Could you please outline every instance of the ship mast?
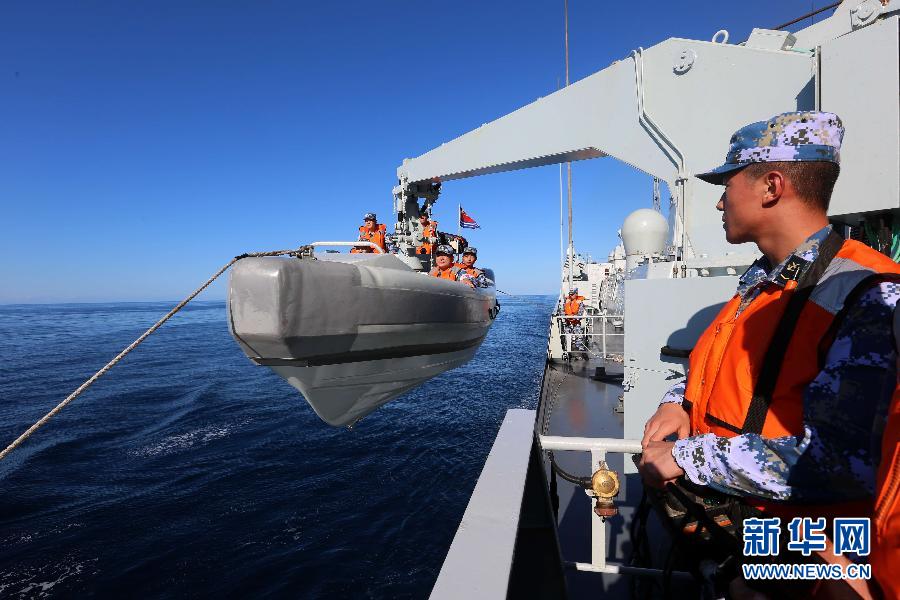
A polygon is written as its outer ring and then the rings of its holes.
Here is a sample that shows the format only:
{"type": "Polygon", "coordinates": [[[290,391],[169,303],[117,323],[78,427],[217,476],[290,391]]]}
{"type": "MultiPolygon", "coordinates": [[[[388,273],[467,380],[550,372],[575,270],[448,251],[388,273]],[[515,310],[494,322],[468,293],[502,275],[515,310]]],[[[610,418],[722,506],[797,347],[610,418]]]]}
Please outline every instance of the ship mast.
{"type": "MultiPolygon", "coordinates": [[[[571,162],[567,162],[567,187],[568,229],[568,290],[572,289],[573,280],[574,258],[573,233],[573,209],[572,186],[572,173],[571,162]]],[[[565,54],[565,87],[568,87],[570,83],[569,63],[568,22],[568,0],[564,0],[564,14],[565,32],[564,36],[565,54]]]]}

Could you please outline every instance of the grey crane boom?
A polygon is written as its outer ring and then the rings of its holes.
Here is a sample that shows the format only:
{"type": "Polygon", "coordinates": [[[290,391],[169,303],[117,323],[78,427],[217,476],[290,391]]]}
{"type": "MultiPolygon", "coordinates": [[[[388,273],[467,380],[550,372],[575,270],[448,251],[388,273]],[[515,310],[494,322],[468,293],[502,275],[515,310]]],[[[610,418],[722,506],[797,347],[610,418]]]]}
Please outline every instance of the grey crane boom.
{"type": "Polygon", "coordinates": [[[715,207],[722,190],[689,176],[720,163],[726,149],[725,136],[744,125],[784,111],[818,109],[837,112],[848,130],[847,155],[829,213],[853,223],[859,214],[882,210],[897,210],[898,182],[882,175],[895,169],[900,155],[900,141],[881,132],[899,129],[896,104],[899,0],[887,2],[847,0],[829,18],[796,33],[756,28],[742,44],[729,44],[723,30],[710,41],[670,38],[646,50],[640,49],[600,71],[412,159],[405,159],[397,170],[399,185],[394,189],[398,239],[403,240],[415,229],[419,198],[435,201],[439,182],[608,155],[666,182],[673,197],[674,216],[673,244],[684,258],[753,249],[727,247],[721,235],[721,219],[715,207]],[[877,142],[879,153],[856,150],[877,142]],[[866,69],[860,68],[857,56],[867,56],[866,69]],[[872,112],[882,115],[879,121],[864,118],[872,112]],[[860,89],[872,90],[863,97],[860,89]]]}

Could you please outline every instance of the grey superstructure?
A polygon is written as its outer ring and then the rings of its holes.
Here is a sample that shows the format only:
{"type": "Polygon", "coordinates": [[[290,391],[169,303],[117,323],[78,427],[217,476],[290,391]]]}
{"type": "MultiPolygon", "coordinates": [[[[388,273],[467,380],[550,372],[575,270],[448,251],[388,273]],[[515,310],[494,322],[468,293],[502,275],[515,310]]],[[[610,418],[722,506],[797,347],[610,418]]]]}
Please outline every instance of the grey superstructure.
{"type": "MultiPolygon", "coordinates": [[[[451,180],[562,162],[611,156],[665,182],[672,194],[671,225],[666,246],[661,254],[630,257],[624,289],[624,341],[617,383],[612,349],[599,352],[595,334],[587,342],[586,360],[570,364],[558,349],[559,328],[552,329],[539,412],[511,411],[502,426],[432,594],[433,598],[557,597],[566,592],[628,597],[631,577],[662,577],[662,563],[640,568],[629,563],[635,540],[630,539],[629,525],[641,495],[641,485],[629,456],[641,450],[637,439],[664,392],[686,372],[687,354],[720,305],[733,295],[738,275],[757,257],[755,247],[727,245],[715,205],[722,191],[691,176],[721,161],[726,136],[743,125],[789,111],[816,109],[839,113],[847,130],[842,151],[841,175],[831,201],[830,218],[845,236],[857,237],[864,224],[887,214],[900,220],[900,69],[898,64],[900,0],[846,0],[828,18],[797,32],[757,29],[741,44],[729,43],[727,31],[716,32],[710,41],[671,38],[650,48],[633,50],[605,69],[413,159],[406,159],[398,169],[400,184],[395,190],[398,211],[451,180]],[[578,487],[558,480],[548,492],[547,479],[557,479],[547,460],[547,450],[554,451],[554,463],[565,472],[588,474],[604,462],[621,474],[620,515],[605,520],[591,512],[594,501],[578,487]],[[551,509],[555,494],[559,499],[558,512],[551,509]]],[[[601,335],[617,327],[603,320],[601,335]]],[[[662,550],[656,537],[650,555],[662,550]]]]}

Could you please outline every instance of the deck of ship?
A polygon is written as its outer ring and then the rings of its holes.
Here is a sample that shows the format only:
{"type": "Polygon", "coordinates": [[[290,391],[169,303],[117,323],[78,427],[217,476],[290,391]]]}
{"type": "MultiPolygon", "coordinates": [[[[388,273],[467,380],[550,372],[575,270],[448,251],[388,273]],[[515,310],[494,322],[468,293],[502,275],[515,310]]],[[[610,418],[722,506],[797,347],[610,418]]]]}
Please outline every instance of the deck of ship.
{"type": "MultiPolygon", "coordinates": [[[[652,513],[646,520],[646,532],[659,543],[646,547],[652,558],[642,564],[632,563],[633,545],[631,528],[644,492],[638,473],[625,473],[624,463],[632,457],[610,451],[605,458],[609,468],[619,473],[621,488],[615,503],[620,512],[602,525],[593,512],[593,501],[581,486],[568,482],[562,474],[588,479],[598,465],[592,464],[591,451],[553,451],[554,470],[547,449],[539,446],[541,436],[548,444],[561,438],[609,438],[622,441],[624,427],[622,363],[603,359],[596,348],[592,347],[563,361],[547,360],[538,410],[510,410],[500,429],[433,590],[431,599],[519,597],[548,598],[640,598],[663,597],[664,582],[658,571],[652,576],[631,574],[644,568],[663,569],[671,546],[652,513]],[[599,552],[591,539],[605,539],[605,552],[599,552]],[[630,573],[590,572],[599,566],[608,570],[621,569],[630,573]]],[[[698,597],[698,589],[685,579],[671,579],[671,597],[698,597]]],[[[610,345],[606,352],[620,355],[621,349],[610,345]]]]}
{"type": "MultiPolygon", "coordinates": [[[[607,374],[621,373],[621,366],[593,358],[586,360],[577,358],[565,363],[547,362],[538,414],[538,430],[542,435],[585,437],[622,438],[624,425],[623,414],[618,410],[623,392],[621,384],[601,381],[595,378],[598,368],[606,369],[607,374]]],[[[582,488],[556,475],[556,488],[559,501],[557,519],[562,556],[565,561],[591,563],[591,525],[593,501],[582,488]]],[[[633,476],[622,476],[622,488],[617,504],[621,513],[607,520],[607,557],[610,562],[628,564],[631,542],[627,524],[640,499],[640,483],[632,482],[633,476]]],[[[630,598],[630,587],[627,578],[578,571],[567,568],[567,587],[572,598],[598,594],[605,598],[630,598]]],[[[587,452],[557,452],[553,453],[555,464],[567,473],[588,478],[596,468],[587,452]]],[[[607,461],[610,468],[623,475],[623,454],[610,454],[607,461]]],[[[548,480],[552,478],[549,461],[545,453],[544,459],[548,480]]]]}
{"type": "MultiPolygon", "coordinates": [[[[599,356],[594,348],[589,348],[589,352],[563,362],[547,361],[535,428],[541,435],[575,437],[622,439],[624,430],[622,364],[599,356]]],[[[552,495],[555,488],[558,499],[557,522],[562,559],[568,563],[592,563],[591,538],[593,501],[582,488],[552,473],[548,452],[543,452],[544,464],[552,495]]],[[[625,474],[624,461],[631,461],[631,456],[611,452],[607,457],[607,465],[620,475],[621,489],[615,503],[620,512],[606,521],[606,561],[611,564],[631,565],[633,547],[631,524],[644,491],[638,473],[625,474]]],[[[652,595],[658,594],[660,587],[653,586],[643,577],[638,583],[632,575],[602,574],[567,568],[566,583],[570,597],[632,598],[635,594],[634,584],[652,595]]],[[[579,477],[589,477],[596,468],[588,452],[557,451],[552,453],[556,466],[567,473],[579,477]]],[[[650,551],[654,554],[653,567],[662,568],[669,548],[658,545],[650,551]]],[[[647,524],[655,539],[662,533],[660,523],[651,514],[647,524]]],[[[622,349],[611,346],[607,351],[621,356],[622,349]]],[[[672,585],[681,590],[685,582],[673,581],[672,585]]]]}

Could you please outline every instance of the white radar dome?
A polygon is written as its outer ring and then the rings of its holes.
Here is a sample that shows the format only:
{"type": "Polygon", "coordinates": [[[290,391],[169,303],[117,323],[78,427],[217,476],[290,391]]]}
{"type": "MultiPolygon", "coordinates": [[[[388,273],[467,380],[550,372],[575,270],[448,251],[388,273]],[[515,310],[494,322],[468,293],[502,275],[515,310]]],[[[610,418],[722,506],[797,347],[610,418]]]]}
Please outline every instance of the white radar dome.
{"type": "Polygon", "coordinates": [[[639,255],[660,254],[664,252],[668,236],[668,224],[666,218],[654,209],[642,208],[631,213],[626,218],[621,229],[621,236],[627,256],[639,255]]]}

